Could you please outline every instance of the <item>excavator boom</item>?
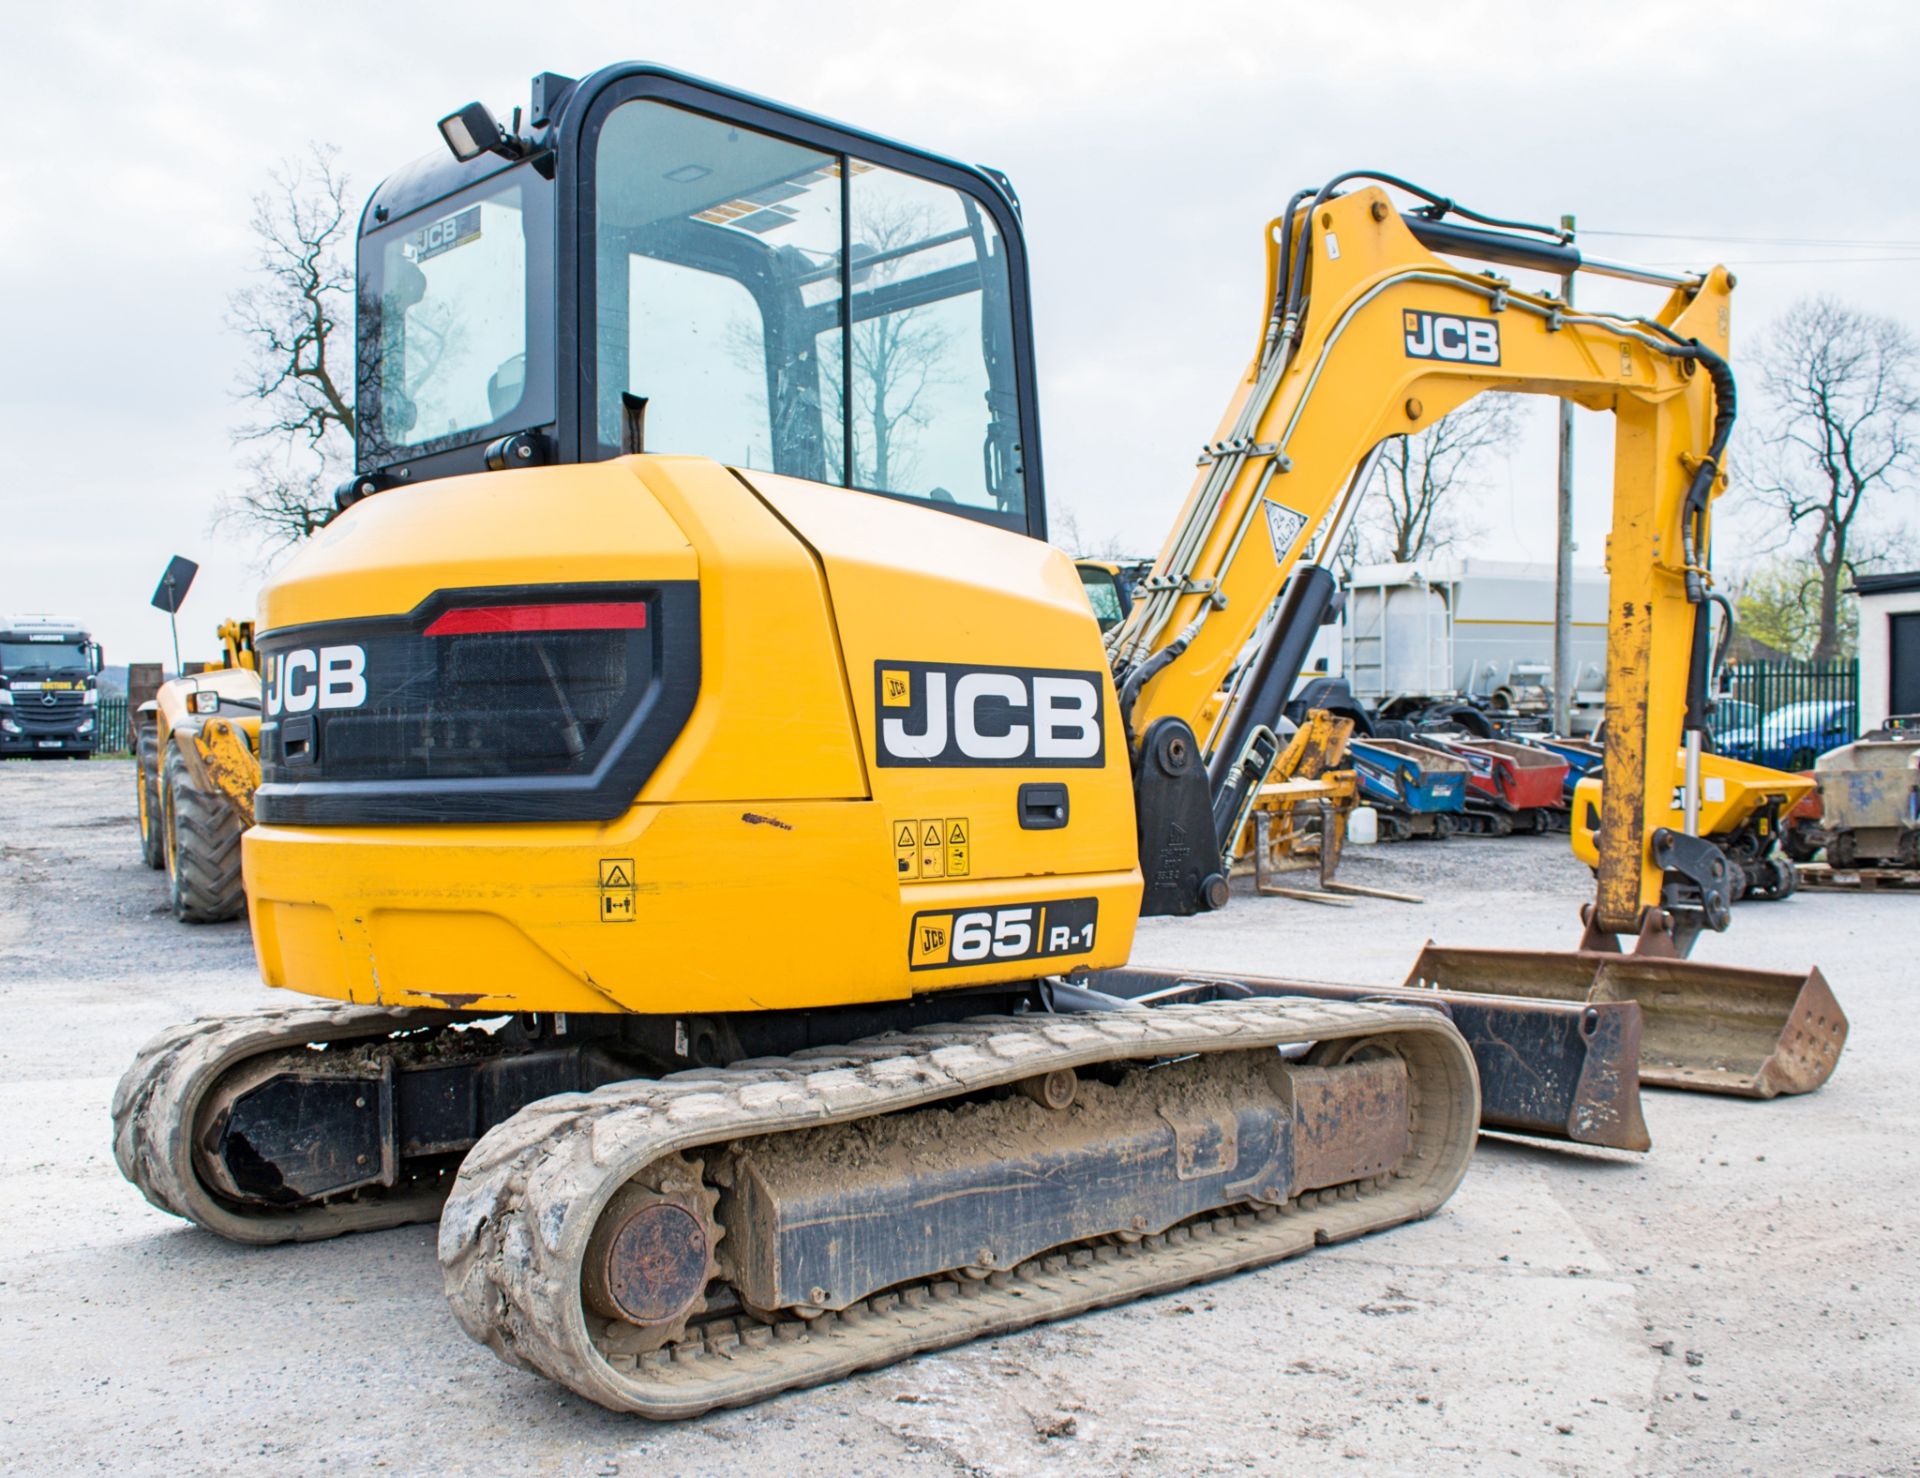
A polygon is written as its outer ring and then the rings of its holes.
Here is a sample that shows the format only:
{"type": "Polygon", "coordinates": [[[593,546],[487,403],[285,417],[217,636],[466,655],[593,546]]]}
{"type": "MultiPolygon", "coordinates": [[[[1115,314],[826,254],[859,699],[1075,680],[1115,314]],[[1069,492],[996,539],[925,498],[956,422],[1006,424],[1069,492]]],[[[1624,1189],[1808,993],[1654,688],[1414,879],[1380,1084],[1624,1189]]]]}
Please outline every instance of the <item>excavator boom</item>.
{"type": "Polygon", "coordinates": [[[1733,414],[1733,379],[1725,364],[1732,279],[1722,268],[1688,278],[1612,267],[1669,285],[1669,298],[1651,318],[1585,311],[1448,259],[1442,252],[1555,270],[1579,268],[1579,256],[1552,235],[1444,222],[1437,204],[1404,215],[1382,182],[1338,194],[1342,177],[1268,226],[1265,331],[1170,534],[1127,619],[1107,638],[1126,715],[1137,734],[1170,717],[1196,728],[1246,643],[1264,623],[1270,633],[1200,737],[1224,847],[1254,779],[1245,770],[1289,694],[1307,646],[1334,596],[1333,560],[1371,479],[1371,457],[1387,438],[1420,431],[1483,392],[1559,396],[1616,416],[1610,580],[1606,770],[1595,917],[1599,928],[1632,935],[1677,887],[1676,912],[1702,912],[1689,837],[1655,843],[1669,829],[1666,761],[1705,713],[1688,713],[1710,551],[1708,515],[1733,414]]]}

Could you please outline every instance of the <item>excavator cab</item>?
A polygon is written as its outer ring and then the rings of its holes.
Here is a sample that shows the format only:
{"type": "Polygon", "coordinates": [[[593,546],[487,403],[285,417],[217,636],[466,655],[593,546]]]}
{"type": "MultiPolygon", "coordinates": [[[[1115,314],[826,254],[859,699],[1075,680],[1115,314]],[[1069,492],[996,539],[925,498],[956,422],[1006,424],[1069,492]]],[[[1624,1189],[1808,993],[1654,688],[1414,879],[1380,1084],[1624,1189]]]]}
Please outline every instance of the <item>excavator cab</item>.
{"type": "Polygon", "coordinates": [[[535,79],[527,134],[502,129],[478,103],[442,123],[465,157],[429,156],[383,183],[360,222],[358,474],[342,498],[459,472],[602,460],[636,450],[709,457],[725,464],[902,499],[1038,538],[1045,534],[1025,257],[1016,202],[1002,177],[654,67],[611,67],[578,82],[546,73],[535,79]]]}

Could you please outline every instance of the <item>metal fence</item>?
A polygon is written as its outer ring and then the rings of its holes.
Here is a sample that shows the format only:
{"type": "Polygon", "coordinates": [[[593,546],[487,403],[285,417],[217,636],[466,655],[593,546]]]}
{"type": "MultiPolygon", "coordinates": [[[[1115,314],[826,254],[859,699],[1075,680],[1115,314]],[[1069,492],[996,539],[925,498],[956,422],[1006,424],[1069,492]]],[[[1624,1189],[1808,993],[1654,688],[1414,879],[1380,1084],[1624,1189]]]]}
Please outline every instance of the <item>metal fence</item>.
{"type": "Polygon", "coordinates": [[[1730,664],[1728,671],[1731,698],[1754,705],[1760,718],[1791,704],[1806,702],[1846,703],[1854,705],[1848,738],[1857,737],[1857,704],[1859,665],[1856,658],[1822,664],[1793,661],[1756,661],[1730,664]]]}
{"type": "Polygon", "coordinates": [[[124,698],[103,698],[99,701],[96,719],[96,753],[126,753],[132,750],[132,738],[129,726],[129,701],[124,698]]]}

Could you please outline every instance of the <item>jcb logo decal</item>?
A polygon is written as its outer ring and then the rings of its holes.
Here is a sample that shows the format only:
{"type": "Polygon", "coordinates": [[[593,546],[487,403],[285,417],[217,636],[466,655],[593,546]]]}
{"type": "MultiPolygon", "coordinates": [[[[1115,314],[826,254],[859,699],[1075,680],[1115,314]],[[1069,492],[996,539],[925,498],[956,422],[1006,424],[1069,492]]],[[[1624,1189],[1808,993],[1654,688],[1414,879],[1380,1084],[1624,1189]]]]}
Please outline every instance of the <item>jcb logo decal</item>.
{"type": "Polygon", "coordinates": [[[1446,315],[1408,310],[1403,317],[1406,356],[1413,358],[1498,366],[1501,362],[1499,324],[1495,319],[1446,315]]]}
{"type": "Polygon", "coordinates": [[[1093,671],[1005,668],[883,660],[875,664],[875,709],[878,731],[878,763],[883,766],[960,767],[1099,767],[1104,759],[1104,708],[1101,675],[1093,671]]]}
{"type": "Polygon", "coordinates": [[[265,706],[267,715],[297,714],[319,709],[358,708],[368,699],[365,649],[358,645],[338,645],[268,654],[265,663],[265,706]]]}

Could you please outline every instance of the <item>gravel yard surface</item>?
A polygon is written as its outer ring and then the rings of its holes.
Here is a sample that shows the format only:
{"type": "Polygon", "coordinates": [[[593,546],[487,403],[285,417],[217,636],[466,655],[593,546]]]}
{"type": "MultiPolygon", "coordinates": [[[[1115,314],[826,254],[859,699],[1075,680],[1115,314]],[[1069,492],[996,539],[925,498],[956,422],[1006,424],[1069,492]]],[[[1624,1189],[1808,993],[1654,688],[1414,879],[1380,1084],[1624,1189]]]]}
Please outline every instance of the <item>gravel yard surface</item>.
{"type": "MultiPolygon", "coordinates": [[[[1646,1156],[1484,1139],[1463,1187],[1433,1219],[1202,1288],[974,1345],[754,1407],[667,1428],[613,1415],[499,1361],[461,1334],[443,1303],[431,1226],[268,1250],[232,1247],[150,1208],[113,1166],[107,1105],[116,1079],[143,1041],[178,1020],[283,1001],[257,984],[246,925],[184,927],[165,910],[162,880],[138,859],[130,763],[0,765],[0,1393],[0,1471],[14,1473],[790,1474],[1187,1474],[1326,1470],[1487,1473],[1914,1473],[1920,1464],[1920,1199],[1912,1066],[1920,1057],[1920,896],[1810,894],[1738,907],[1732,932],[1702,941],[1699,957],[1780,969],[1822,966],[1853,1025],[1836,1077],[1817,1095],[1767,1103],[1649,1090],[1644,1106],[1656,1147],[1646,1156]]],[[[1208,918],[1143,924],[1139,963],[1397,984],[1421,942],[1570,948],[1590,881],[1557,837],[1355,848],[1342,878],[1425,896],[1419,906],[1363,898],[1347,909],[1247,896],[1208,918]]]]}

